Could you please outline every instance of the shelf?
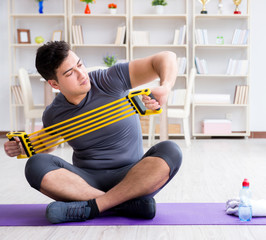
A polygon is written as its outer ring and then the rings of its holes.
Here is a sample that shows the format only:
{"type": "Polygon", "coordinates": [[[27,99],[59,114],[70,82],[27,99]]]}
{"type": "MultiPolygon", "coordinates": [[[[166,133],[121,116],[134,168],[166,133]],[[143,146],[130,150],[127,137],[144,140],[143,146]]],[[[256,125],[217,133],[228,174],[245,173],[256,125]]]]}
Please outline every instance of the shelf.
{"type": "MultiPolygon", "coordinates": [[[[37,73],[35,74],[29,74],[29,77],[35,78],[40,77],[41,79],[41,75],[37,73]]],[[[12,74],[12,77],[18,78],[18,74],[12,74]]]]}
{"type": "Polygon", "coordinates": [[[179,45],[165,44],[157,45],[153,45],[149,44],[151,45],[132,45],[132,48],[139,48],[137,47],[142,48],[187,48],[187,45],[179,45]]]}
{"type": "Polygon", "coordinates": [[[239,137],[244,136],[242,137],[249,136],[249,133],[245,132],[234,132],[230,134],[211,134],[195,133],[192,135],[195,137],[239,137]]]}
{"type": "Polygon", "coordinates": [[[246,78],[249,76],[247,75],[235,75],[219,74],[196,74],[196,78],[246,78]]]}
{"type": "Polygon", "coordinates": [[[125,18],[128,16],[125,14],[72,14],[71,17],[86,18],[125,18]]]}
{"type": "Polygon", "coordinates": [[[11,44],[11,47],[17,47],[15,48],[19,47],[17,48],[22,47],[39,47],[43,45],[44,44],[11,44]]]}
{"type": "Polygon", "coordinates": [[[230,14],[226,15],[218,14],[197,14],[196,13],[195,18],[204,19],[215,19],[219,18],[223,19],[221,18],[232,19],[247,19],[251,16],[247,14],[230,14]]]}
{"type": "Polygon", "coordinates": [[[72,47],[108,47],[106,48],[111,47],[121,47],[125,48],[128,46],[125,44],[121,45],[111,44],[72,44],[72,47]]]}
{"type": "Polygon", "coordinates": [[[49,17],[47,18],[52,17],[52,18],[59,17],[65,17],[65,14],[11,14],[10,16],[14,18],[45,18],[49,17]]]}
{"type": "Polygon", "coordinates": [[[197,104],[193,103],[193,106],[196,107],[248,107],[248,105],[246,104],[224,104],[216,103],[210,104],[212,103],[204,104],[197,104]]]}
{"type": "Polygon", "coordinates": [[[160,18],[158,19],[163,18],[185,18],[188,16],[184,14],[160,14],[162,15],[154,14],[143,14],[141,15],[134,15],[131,17],[136,18],[157,18],[155,19],[160,18]]]}
{"type": "Polygon", "coordinates": [[[194,44],[195,48],[248,48],[248,45],[238,45],[226,44],[220,45],[216,44],[202,45],[195,44],[195,46],[194,44]]]}

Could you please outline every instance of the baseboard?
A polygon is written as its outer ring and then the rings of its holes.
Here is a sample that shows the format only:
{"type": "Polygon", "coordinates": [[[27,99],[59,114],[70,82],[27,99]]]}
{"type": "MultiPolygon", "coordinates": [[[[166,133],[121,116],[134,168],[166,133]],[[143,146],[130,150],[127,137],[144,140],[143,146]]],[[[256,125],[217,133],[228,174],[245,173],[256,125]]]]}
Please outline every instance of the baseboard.
{"type": "MultiPolygon", "coordinates": [[[[250,134],[249,138],[266,138],[266,132],[250,132],[250,134]]],[[[0,131],[0,138],[6,138],[6,133],[7,135],[8,131],[0,131]]],[[[146,138],[148,137],[144,137],[144,139],[146,138]]]]}
{"type": "Polygon", "coordinates": [[[249,139],[250,138],[266,138],[266,132],[252,132],[251,131],[249,139]]]}

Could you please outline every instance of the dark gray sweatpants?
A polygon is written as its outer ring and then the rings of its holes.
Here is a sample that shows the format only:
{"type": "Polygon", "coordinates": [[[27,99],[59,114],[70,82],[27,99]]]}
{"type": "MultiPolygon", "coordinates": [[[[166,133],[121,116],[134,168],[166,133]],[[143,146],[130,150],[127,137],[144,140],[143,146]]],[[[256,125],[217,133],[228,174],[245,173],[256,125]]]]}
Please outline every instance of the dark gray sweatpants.
{"type": "MultiPolygon", "coordinates": [[[[45,174],[51,171],[62,168],[66,169],[78,175],[82,178],[91,186],[95,188],[105,192],[107,191],[119,183],[133,166],[138,163],[138,162],[116,169],[104,170],[92,169],[80,168],[75,166],[56,156],[49,154],[44,154],[40,153],[31,157],[27,162],[25,169],[25,175],[30,185],[37,190],[40,190],[41,182],[45,174]]],[[[182,154],[180,149],[178,145],[171,141],[164,141],[155,145],[149,149],[139,161],[146,157],[150,156],[159,157],[165,160],[168,165],[170,169],[170,175],[169,179],[165,185],[171,180],[178,171],[181,165],[182,159],[182,154]]],[[[148,196],[153,196],[162,189],[160,189],[155,192],[148,196]]]]}

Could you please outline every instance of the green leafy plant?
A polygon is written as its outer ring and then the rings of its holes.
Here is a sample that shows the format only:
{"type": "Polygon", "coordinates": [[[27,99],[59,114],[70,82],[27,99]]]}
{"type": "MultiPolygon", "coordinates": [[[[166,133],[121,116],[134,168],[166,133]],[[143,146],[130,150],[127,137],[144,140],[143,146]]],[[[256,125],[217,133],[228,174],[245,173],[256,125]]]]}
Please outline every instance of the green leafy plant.
{"type": "Polygon", "coordinates": [[[153,0],[152,2],[152,6],[163,5],[161,6],[166,6],[167,4],[168,3],[164,0],[153,0]]]}
{"type": "Polygon", "coordinates": [[[86,4],[93,3],[97,2],[94,0],[79,0],[82,2],[86,2],[86,4]]]}
{"type": "Polygon", "coordinates": [[[116,56],[112,55],[107,55],[107,56],[103,58],[104,62],[106,65],[106,66],[110,67],[114,65],[116,65],[114,64],[118,61],[117,60],[116,56]]]}

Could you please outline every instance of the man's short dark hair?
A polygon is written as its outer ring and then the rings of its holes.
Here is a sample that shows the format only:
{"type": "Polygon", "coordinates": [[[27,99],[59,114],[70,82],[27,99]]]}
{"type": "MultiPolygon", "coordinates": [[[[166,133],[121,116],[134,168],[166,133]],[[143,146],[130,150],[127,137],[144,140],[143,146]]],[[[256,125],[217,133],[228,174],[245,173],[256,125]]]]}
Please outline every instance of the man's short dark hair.
{"type": "Polygon", "coordinates": [[[64,41],[55,41],[53,42],[49,42],[38,48],[35,61],[35,65],[37,70],[40,74],[45,80],[54,80],[58,81],[56,74],[57,69],[68,56],[70,49],[70,48],[69,44],[64,41]]]}

